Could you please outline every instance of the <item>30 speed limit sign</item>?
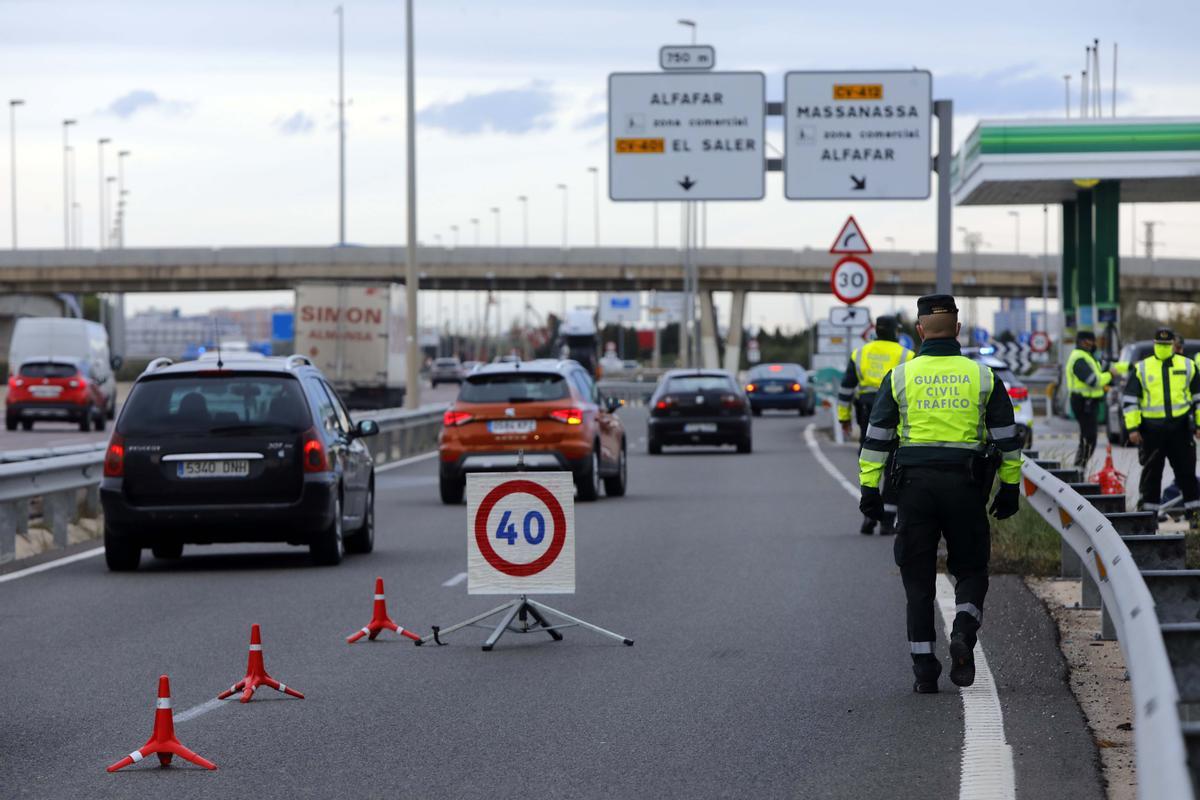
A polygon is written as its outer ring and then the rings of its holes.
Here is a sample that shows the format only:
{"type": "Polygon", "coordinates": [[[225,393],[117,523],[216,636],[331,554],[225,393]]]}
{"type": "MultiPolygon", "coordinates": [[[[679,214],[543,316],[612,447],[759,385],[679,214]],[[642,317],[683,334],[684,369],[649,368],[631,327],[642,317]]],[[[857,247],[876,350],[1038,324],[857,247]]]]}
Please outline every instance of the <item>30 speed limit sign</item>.
{"type": "Polygon", "coordinates": [[[467,475],[468,541],[468,594],[570,594],[575,592],[575,528],[573,508],[575,486],[570,472],[472,474],[467,475]]]}
{"type": "Polygon", "coordinates": [[[866,261],[856,256],[845,256],[834,266],[831,277],[831,284],[834,295],[841,301],[847,304],[853,304],[866,298],[873,289],[874,281],[873,271],[866,261]]]}

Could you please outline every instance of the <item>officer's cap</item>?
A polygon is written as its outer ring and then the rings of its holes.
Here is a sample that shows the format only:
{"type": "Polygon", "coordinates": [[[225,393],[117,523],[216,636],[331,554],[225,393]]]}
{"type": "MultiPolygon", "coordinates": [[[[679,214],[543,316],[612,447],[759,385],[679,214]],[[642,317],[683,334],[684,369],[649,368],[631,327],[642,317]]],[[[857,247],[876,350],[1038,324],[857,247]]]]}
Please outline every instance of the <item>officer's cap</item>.
{"type": "Polygon", "coordinates": [[[889,316],[881,316],[876,319],[875,327],[877,335],[882,336],[895,336],[897,329],[897,322],[895,317],[889,316]]]}
{"type": "Polygon", "coordinates": [[[1175,340],[1175,333],[1169,328],[1164,327],[1159,329],[1155,332],[1154,339],[1155,343],[1163,343],[1172,344],[1175,340]]]}
{"type": "Polygon", "coordinates": [[[934,294],[920,297],[917,302],[917,310],[918,316],[924,316],[933,314],[952,313],[958,312],[953,296],[946,294],[934,294]]]}
{"type": "Polygon", "coordinates": [[[1096,337],[1092,330],[1081,330],[1076,333],[1076,341],[1094,341],[1096,337]]]}

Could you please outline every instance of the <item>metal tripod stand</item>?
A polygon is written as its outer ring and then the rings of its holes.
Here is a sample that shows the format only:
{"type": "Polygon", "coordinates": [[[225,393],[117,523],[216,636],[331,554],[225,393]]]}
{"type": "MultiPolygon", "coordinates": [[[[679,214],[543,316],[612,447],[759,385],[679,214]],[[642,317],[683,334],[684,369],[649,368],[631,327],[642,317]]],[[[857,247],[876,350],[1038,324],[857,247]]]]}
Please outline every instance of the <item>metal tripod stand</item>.
{"type": "Polygon", "coordinates": [[[544,632],[556,641],[562,640],[561,629],[578,626],[619,641],[628,646],[632,646],[634,641],[611,631],[604,629],[522,595],[502,605],[464,621],[445,628],[432,626],[433,633],[414,643],[419,646],[432,640],[439,645],[445,644],[439,637],[469,626],[489,628],[490,626],[478,624],[488,618],[501,613],[501,619],[482,646],[483,651],[490,651],[505,632],[524,633],[544,632]],[[554,625],[549,624],[543,613],[553,615],[567,621],[554,625]]]}

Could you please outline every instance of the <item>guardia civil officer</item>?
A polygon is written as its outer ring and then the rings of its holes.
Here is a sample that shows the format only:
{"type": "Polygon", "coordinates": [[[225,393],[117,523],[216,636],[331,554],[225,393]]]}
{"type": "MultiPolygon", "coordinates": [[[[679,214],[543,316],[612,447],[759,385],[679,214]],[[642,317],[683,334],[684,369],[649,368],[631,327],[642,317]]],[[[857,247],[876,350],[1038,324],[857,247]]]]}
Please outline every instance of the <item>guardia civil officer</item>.
{"type": "Polygon", "coordinates": [[[1103,370],[1093,355],[1096,348],[1096,337],[1092,331],[1082,330],[1076,334],[1076,345],[1066,361],[1066,382],[1070,397],[1070,407],[1079,427],[1079,443],[1074,462],[1076,467],[1085,469],[1096,445],[1099,411],[1104,396],[1113,378],[1112,372],[1103,370]]]}
{"type": "Polygon", "coordinates": [[[953,296],[930,295],[918,299],[918,331],[923,341],[916,358],[897,365],[880,385],[860,457],[861,509],[867,516],[880,517],[883,501],[877,488],[889,454],[894,450],[899,496],[894,550],[907,597],[907,628],[917,693],[936,693],[942,667],[935,654],[935,581],[939,538],[946,538],[948,569],[955,579],[956,610],[950,639],[951,679],[957,686],[971,686],[975,672],[973,653],[987,592],[990,533],[986,507],[995,468],[1002,482],[990,510],[1000,520],[1016,514],[1022,455],[1011,402],[1003,382],[988,367],[961,355],[957,337],[960,327],[953,296]]]}
{"type": "Polygon", "coordinates": [[[1154,336],[1154,353],[1131,368],[1122,396],[1125,423],[1131,442],[1139,447],[1139,460],[1142,464],[1138,508],[1144,510],[1157,510],[1160,504],[1163,464],[1169,460],[1184,501],[1184,508],[1192,525],[1196,527],[1200,510],[1200,489],[1196,476],[1196,425],[1200,420],[1200,372],[1195,361],[1175,352],[1175,335],[1169,328],[1160,328],[1154,336]]]}
{"type": "MultiPolygon", "coordinates": [[[[851,417],[851,404],[860,430],[860,447],[865,439],[870,413],[883,378],[898,364],[914,358],[914,353],[897,342],[898,327],[896,318],[882,315],[875,322],[876,339],[853,351],[844,373],[838,396],[838,419],[845,434],[850,435],[851,417]]],[[[888,495],[880,530],[881,534],[888,534],[892,532],[895,513],[894,498],[885,488],[884,492],[888,495]]],[[[859,532],[868,535],[873,534],[876,520],[865,516],[859,532]]]]}

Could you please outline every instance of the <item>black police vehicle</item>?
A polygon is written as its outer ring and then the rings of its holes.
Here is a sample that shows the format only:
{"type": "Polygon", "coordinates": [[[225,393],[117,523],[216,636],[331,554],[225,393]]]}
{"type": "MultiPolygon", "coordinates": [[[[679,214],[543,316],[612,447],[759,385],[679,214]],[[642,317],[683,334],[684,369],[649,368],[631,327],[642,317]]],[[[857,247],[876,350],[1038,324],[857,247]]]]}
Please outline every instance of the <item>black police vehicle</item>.
{"type": "Polygon", "coordinates": [[[104,540],[107,566],[115,571],[136,570],[144,547],[160,558],[179,558],[184,545],[252,541],[307,545],[316,564],[340,563],[344,552],[371,552],[374,542],[374,473],[372,457],[361,438],[378,433],[378,424],[369,419],[353,424],[344,404],[320,372],[303,356],[249,359],[232,356],[227,360],[211,359],[173,364],[170,359],[155,359],[134,384],[119,417],[106,453],[100,492],[105,521],[104,540]]]}

